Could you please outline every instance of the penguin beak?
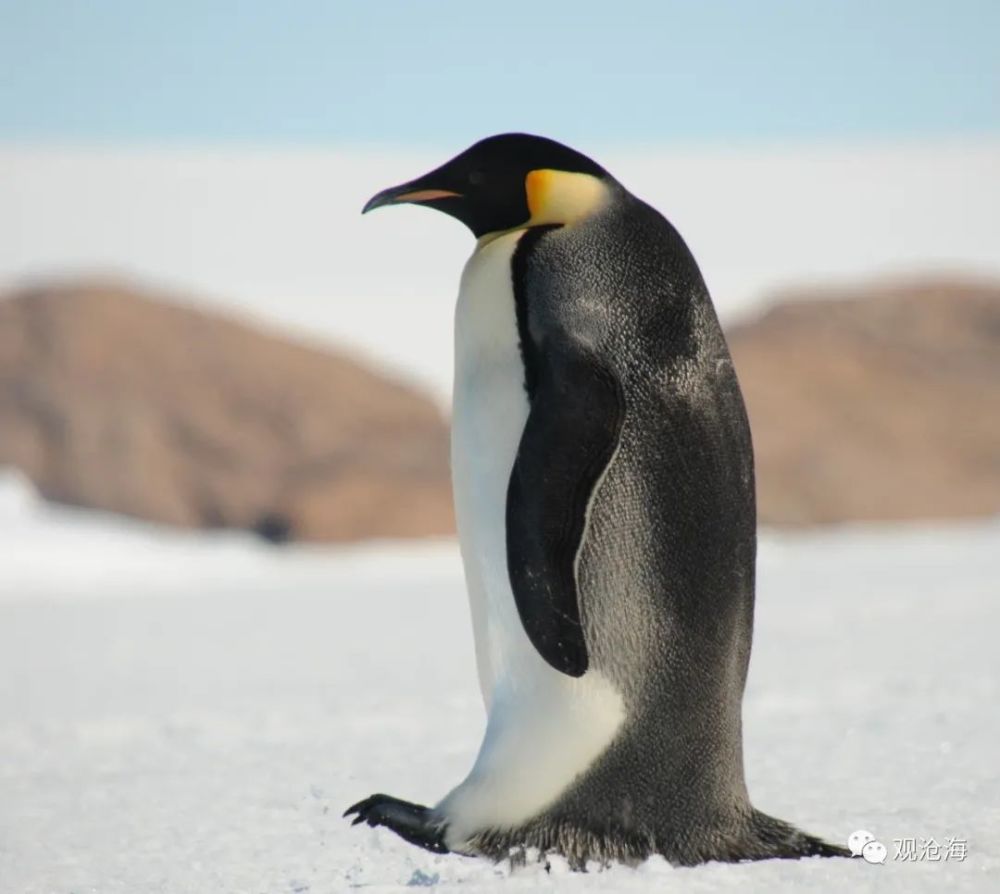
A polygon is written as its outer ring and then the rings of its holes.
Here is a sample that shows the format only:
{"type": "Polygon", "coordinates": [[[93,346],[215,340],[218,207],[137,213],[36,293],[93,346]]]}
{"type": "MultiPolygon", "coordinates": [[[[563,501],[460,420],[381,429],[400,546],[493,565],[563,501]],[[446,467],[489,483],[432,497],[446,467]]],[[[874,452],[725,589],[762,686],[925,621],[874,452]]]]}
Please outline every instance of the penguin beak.
{"type": "Polygon", "coordinates": [[[451,190],[434,187],[426,183],[427,178],[420,179],[386,189],[378,193],[367,202],[362,210],[362,214],[386,205],[409,203],[422,204],[444,199],[461,198],[461,194],[451,190]]]}

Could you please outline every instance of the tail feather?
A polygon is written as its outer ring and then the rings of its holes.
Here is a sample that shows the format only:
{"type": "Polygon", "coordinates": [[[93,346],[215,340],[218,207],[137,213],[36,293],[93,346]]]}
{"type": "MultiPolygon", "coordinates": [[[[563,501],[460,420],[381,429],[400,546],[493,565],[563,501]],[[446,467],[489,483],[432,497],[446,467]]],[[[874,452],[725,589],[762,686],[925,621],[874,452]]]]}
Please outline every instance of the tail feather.
{"type": "Polygon", "coordinates": [[[845,847],[832,844],[812,835],[803,832],[788,823],[755,810],[752,825],[756,845],[761,848],[761,857],[796,859],[809,856],[827,857],[852,857],[850,850],[845,847]]]}

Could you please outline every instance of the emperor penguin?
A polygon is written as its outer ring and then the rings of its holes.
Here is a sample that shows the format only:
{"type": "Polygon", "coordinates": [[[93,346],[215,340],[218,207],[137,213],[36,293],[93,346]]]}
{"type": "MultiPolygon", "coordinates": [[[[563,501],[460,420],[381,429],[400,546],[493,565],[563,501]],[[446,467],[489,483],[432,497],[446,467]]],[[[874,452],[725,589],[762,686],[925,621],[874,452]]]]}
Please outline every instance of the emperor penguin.
{"type": "Polygon", "coordinates": [[[377,193],[363,209],[415,202],[459,219],[477,239],[462,275],[455,317],[455,361],[451,455],[456,519],[470,604],[479,679],[488,714],[484,738],[469,775],[431,808],[377,793],[347,809],[354,822],[383,827],[428,850],[503,859],[530,851],[561,855],[576,869],[591,861],[636,863],[656,853],[675,864],[850,854],[752,807],[743,777],[741,706],[751,646],[756,548],[754,469],[749,425],[732,361],[701,273],[685,243],[671,224],[588,157],[548,138],[516,133],[488,137],[422,177],[377,193]]]}

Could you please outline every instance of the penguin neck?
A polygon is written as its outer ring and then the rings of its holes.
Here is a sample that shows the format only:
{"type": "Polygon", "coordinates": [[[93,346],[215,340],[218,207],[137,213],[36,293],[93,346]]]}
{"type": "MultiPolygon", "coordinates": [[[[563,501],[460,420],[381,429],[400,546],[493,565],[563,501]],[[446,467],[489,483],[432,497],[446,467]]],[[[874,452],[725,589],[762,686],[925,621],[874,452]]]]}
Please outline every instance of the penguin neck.
{"type": "Polygon", "coordinates": [[[487,233],[477,239],[475,248],[473,252],[473,256],[500,238],[513,234],[522,234],[529,229],[529,225],[520,225],[520,226],[504,230],[499,230],[487,233]]]}
{"type": "Polygon", "coordinates": [[[477,239],[476,252],[502,236],[540,226],[572,226],[592,217],[603,209],[611,199],[614,189],[611,178],[600,178],[589,174],[575,173],[549,169],[537,169],[528,173],[525,179],[525,188],[530,215],[526,222],[515,227],[488,232],[477,239]]]}

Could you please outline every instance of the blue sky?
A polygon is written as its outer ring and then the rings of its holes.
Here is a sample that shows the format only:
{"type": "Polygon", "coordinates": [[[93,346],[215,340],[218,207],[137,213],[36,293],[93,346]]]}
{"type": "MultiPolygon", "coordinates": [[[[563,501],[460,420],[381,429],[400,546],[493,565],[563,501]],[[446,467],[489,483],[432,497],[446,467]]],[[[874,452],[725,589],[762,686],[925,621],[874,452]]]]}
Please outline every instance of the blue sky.
{"type": "Polygon", "coordinates": [[[452,0],[339,0],[169,0],[0,0],[0,140],[83,143],[306,145],[456,145],[500,130],[525,129],[569,140],[628,146],[655,144],[716,145],[927,138],[1000,133],[1000,1],[832,0],[671,0],[579,2],[452,0]]]}

